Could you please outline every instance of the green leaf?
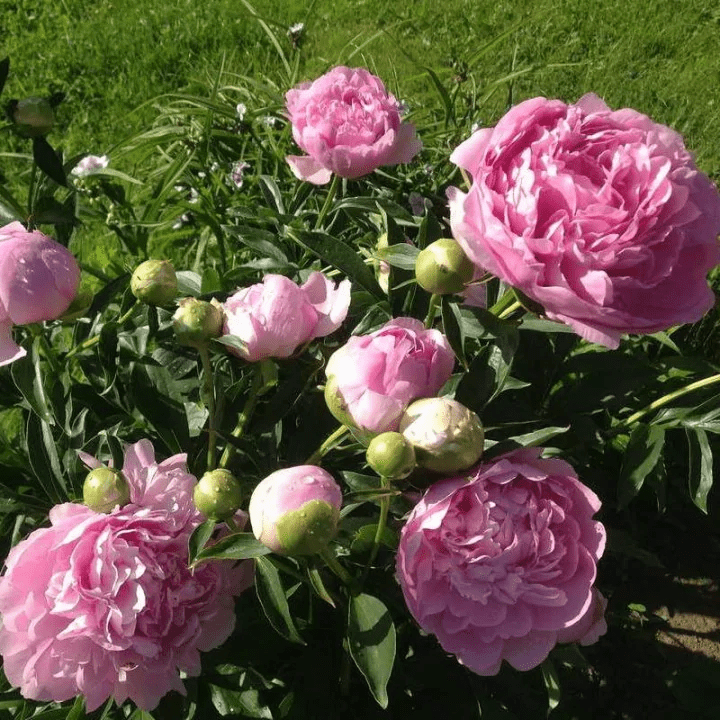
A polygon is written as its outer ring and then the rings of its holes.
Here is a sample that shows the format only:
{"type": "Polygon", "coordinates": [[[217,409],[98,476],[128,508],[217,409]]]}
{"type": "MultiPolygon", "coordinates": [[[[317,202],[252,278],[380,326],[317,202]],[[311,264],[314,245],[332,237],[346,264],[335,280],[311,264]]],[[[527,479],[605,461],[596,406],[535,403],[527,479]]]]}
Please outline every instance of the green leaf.
{"type": "Polygon", "coordinates": [[[271,625],[279,634],[292,642],[305,645],[305,643],[299,634],[292,618],[285,591],[282,585],[279,573],[277,569],[270,559],[263,557],[255,557],[256,569],[255,586],[257,595],[264,612],[271,625]]]}
{"type": "Polygon", "coordinates": [[[275,180],[272,176],[264,175],[260,175],[258,179],[261,191],[262,191],[267,205],[273,207],[281,214],[285,214],[285,210],[281,192],[275,180]]]}
{"type": "Polygon", "coordinates": [[[561,690],[559,678],[553,662],[548,657],[541,665],[544,683],[548,694],[548,715],[559,705],[561,697],[561,690]]]}
{"type": "Polygon", "coordinates": [[[509,438],[524,447],[532,447],[544,445],[547,440],[569,431],[570,427],[569,425],[565,427],[547,427],[533,432],[509,438]]]}
{"type": "Polygon", "coordinates": [[[443,330],[455,354],[462,365],[467,370],[469,366],[464,351],[464,340],[465,340],[460,312],[457,303],[452,301],[450,297],[446,295],[442,297],[441,314],[443,326],[443,330]]]}
{"type": "Polygon", "coordinates": [[[353,282],[367,290],[377,299],[384,300],[385,296],[372,271],[353,249],[340,240],[324,233],[303,231],[292,228],[287,228],[287,235],[301,246],[317,255],[325,262],[335,267],[349,277],[353,282]]]}
{"type": "Polygon", "coordinates": [[[646,478],[655,468],[662,455],[665,437],[665,431],[661,428],[644,424],[638,424],[631,433],[624,457],[618,484],[618,503],[620,508],[625,507],[638,493],[643,485],[646,478]]]}
{"type": "Polygon", "coordinates": [[[249,687],[246,673],[238,690],[232,690],[210,683],[211,700],[214,707],[221,716],[231,716],[235,718],[260,718],[272,720],[272,714],[269,708],[261,702],[257,688],[249,687]]]}
{"type": "Polygon", "coordinates": [[[447,127],[454,116],[454,108],[449,94],[443,82],[439,78],[437,74],[428,66],[421,66],[429,76],[442,102],[445,112],[445,126],[447,127]]]}
{"type": "Polygon", "coordinates": [[[410,271],[414,271],[416,259],[420,251],[414,246],[404,243],[399,243],[375,250],[375,255],[378,259],[388,263],[391,266],[410,271]]]}
{"type": "Polygon", "coordinates": [[[239,560],[259,557],[271,553],[270,549],[264,545],[251,533],[236,533],[225,537],[210,546],[206,546],[202,551],[198,552],[195,563],[213,559],[226,560],[239,560]]]}
{"type": "Polygon", "coordinates": [[[149,713],[149,712],[142,710],[138,708],[132,714],[128,720],[154,720],[154,716],[149,713]]]}
{"type": "Polygon", "coordinates": [[[66,482],[62,472],[55,440],[47,422],[41,419],[36,414],[29,414],[28,419],[26,433],[27,453],[32,470],[46,494],[55,503],[65,502],[68,498],[66,482]]]}
{"type": "Polygon", "coordinates": [[[87,716],[84,709],[84,700],[83,696],[78,696],[75,701],[72,707],[66,716],[65,720],[81,720],[87,716]]]}
{"type": "Polygon", "coordinates": [[[8,76],[10,63],[9,57],[5,57],[0,63],[0,95],[1,95],[5,85],[8,76]]]}
{"type": "Polygon", "coordinates": [[[39,169],[61,186],[67,186],[67,180],[61,158],[44,137],[35,137],[33,140],[33,158],[39,169]]]}
{"type": "Polygon", "coordinates": [[[713,454],[706,432],[700,428],[693,431],[686,430],[689,446],[689,487],[690,495],[695,505],[707,515],[707,498],[713,483],[713,454]]]}
{"type": "Polygon", "coordinates": [[[194,529],[190,537],[188,543],[188,565],[192,565],[196,560],[199,554],[203,549],[213,533],[217,522],[213,519],[208,519],[194,529]]]}
{"type": "Polygon", "coordinates": [[[334,608],[337,607],[334,600],[325,586],[321,574],[317,568],[313,567],[308,567],[307,572],[309,580],[314,590],[319,597],[334,608]]]}
{"type": "Polygon", "coordinates": [[[387,708],[388,704],[387,686],[393,667],[396,649],[396,636],[395,629],[388,608],[377,598],[364,592],[350,598],[348,613],[348,645],[351,656],[366,680],[375,699],[382,708],[387,708]]]}
{"type": "Polygon", "coordinates": [[[14,383],[37,416],[50,424],[54,423],[43,381],[42,372],[38,350],[39,337],[34,342],[30,353],[25,357],[12,363],[11,368],[11,375],[14,383]]]}

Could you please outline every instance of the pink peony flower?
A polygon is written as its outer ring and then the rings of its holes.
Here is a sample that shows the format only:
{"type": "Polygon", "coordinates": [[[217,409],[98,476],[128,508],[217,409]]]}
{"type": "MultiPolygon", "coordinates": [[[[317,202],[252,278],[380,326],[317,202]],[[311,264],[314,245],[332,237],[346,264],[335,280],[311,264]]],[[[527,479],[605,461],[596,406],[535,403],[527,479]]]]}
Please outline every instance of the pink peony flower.
{"type": "Polygon", "coordinates": [[[425,329],[421,321],[411,318],[399,318],[390,321],[378,330],[367,335],[351,337],[348,342],[331,356],[326,367],[327,378],[326,395],[330,409],[343,422],[347,420],[361,430],[376,433],[397,430],[401,415],[409,403],[418,398],[435,396],[452,374],[455,357],[444,334],[434,329],[425,329]]]}
{"type": "Polygon", "coordinates": [[[679,134],[631,109],[612,111],[597,96],[589,94],[573,105],[543,98],[530,99],[511,109],[494,128],[479,130],[455,149],[450,159],[471,174],[473,182],[467,195],[456,188],[448,189],[453,234],[476,264],[495,274],[543,306],[548,317],[565,323],[587,340],[616,349],[622,333],[652,333],[677,324],[697,321],[714,304],[714,295],[706,281],[707,272],[720,262],[720,196],[706,176],[697,169],[679,134]]]}
{"type": "Polygon", "coordinates": [[[388,94],[381,80],[362,68],[350,68],[339,66],[312,82],[304,82],[286,93],[286,103],[295,141],[307,155],[286,157],[291,169],[297,178],[319,185],[329,182],[333,173],[344,178],[358,178],[371,172],[379,166],[410,162],[423,146],[416,135],[414,126],[401,120],[401,110],[396,99],[388,94]]]}
{"type": "Polygon", "coordinates": [[[100,156],[88,155],[81,159],[70,172],[77,177],[85,177],[96,174],[109,166],[109,159],[107,155],[100,156]]]}
{"type": "Polygon", "coordinates": [[[601,505],[595,493],[579,482],[571,466],[562,460],[540,458],[540,448],[519,449],[431,486],[413,510],[402,532],[397,558],[397,575],[410,611],[423,629],[436,635],[442,647],[480,675],[496,675],[504,659],[518,670],[529,670],[542,662],[557,642],[592,643],[607,630],[603,618],[605,599],[592,587],[596,577],[596,563],[603,553],[606,535],[603,525],[591,518],[601,505]]]}
{"type": "Polygon", "coordinates": [[[24,356],[26,352],[12,340],[12,325],[23,325],[55,319],[67,310],[76,294],[80,277],[79,267],[73,255],[63,246],[38,231],[28,232],[20,222],[14,222],[0,228],[0,365],[5,365],[24,356]]]}
{"type": "Polygon", "coordinates": [[[320,272],[313,272],[301,287],[282,275],[267,274],[262,282],[240,290],[226,300],[223,306],[225,314],[224,334],[233,336],[243,342],[243,349],[229,348],[231,352],[251,362],[255,362],[269,357],[286,358],[293,354],[298,347],[316,338],[326,336],[340,327],[349,310],[351,283],[347,279],[336,285],[320,272]]]}
{"type": "Polygon", "coordinates": [[[51,527],[37,530],[10,551],[5,574],[0,580],[0,648],[7,677],[28,699],[63,701],[82,693],[90,712],[112,696],[118,704],[129,698],[143,710],[151,710],[170,689],[185,693],[179,672],[197,676],[200,671],[200,653],[224,643],[234,627],[234,597],[251,583],[250,564],[204,563],[192,572],[187,568],[189,535],[203,519],[191,501],[196,478],[188,473],[184,453],[157,464],[151,442],[144,440],[126,448],[123,472],[130,484],[131,503],[104,515],[74,502],[55,506],[50,513],[51,527]]]}

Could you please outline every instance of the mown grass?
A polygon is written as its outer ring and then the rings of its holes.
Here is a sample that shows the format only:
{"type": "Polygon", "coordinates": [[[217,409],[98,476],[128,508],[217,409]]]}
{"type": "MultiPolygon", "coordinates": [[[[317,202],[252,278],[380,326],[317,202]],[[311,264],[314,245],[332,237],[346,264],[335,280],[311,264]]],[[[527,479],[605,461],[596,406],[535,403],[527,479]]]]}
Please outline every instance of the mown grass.
{"type": "MultiPolygon", "coordinates": [[[[292,23],[306,23],[300,46],[300,75],[307,80],[336,63],[364,64],[386,79],[388,85],[415,109],[438,106],[441,102],[424,67],[431,67],[451,92],[458,85],[482,88],[513,71],[519,73],[513,84],[514,101],[540,94],[572,100],[592,90],[614,107],[631,106],[681,131],[707,174],[720,178],[720,153],[716,140],[720,109],[718,91],[720,76],[720,10],[703,0],[560,0],[478,0],[448,0],[439,11],[435,0],[388,4],[375,0],[315,0],[254,0],[255,8],[277,34],[286,53],[294,52],[286,30],[292,23]],[[477,57],[478,49],[514,27],[491,51],[477,57]]],[[[226,69],[246,75],[275,75],[281,67],[277,52],[243,3],[232,0],[182,0],[178,3],[148,3],[137,0],[63,0],[54,4],[41,0],[0,0],[0,32],[3,53],[11,57],[12,69],[7,96],[16,97],[59,90],[67,93],[54,139],[69,151],[101,151],[153,118],[152,106],[134,114],[134,108],[160,94],[203,85],[224,61],[226,69]]],[[[476,121],[491,123],[509,100],[504,85],[476,121]]]]}

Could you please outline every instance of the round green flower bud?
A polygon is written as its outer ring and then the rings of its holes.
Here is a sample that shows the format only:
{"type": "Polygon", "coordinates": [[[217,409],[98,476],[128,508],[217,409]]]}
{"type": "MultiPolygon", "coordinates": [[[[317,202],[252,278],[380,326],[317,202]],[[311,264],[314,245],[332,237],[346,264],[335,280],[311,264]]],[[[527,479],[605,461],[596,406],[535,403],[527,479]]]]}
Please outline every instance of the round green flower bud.
{"type": "Polygon", "coordinates": [[[404,479],[412,473],[416,466],[416,460],[414,446],[399,432],[385,432],[373,438],[367,449],[366,457],[368,465],[379,475],[391,479],[404,479]]]}
{"type": "Polygon", "coordinates": [[[205,473],[194,488],[193,493],[193,500],[196,507],[205,517],[223,520],[232,517],[239,508],[242,501],[242,490],[238,481],[229,471],[222,469],[217,469],[205,473]]]}
{"type": "Polygon", "coordinates": [[[210,302],[189,298],[185,298],[179,302],[179,306],[173,316],[173,326],[176,338],[180,344],[195,347],[202,347],[207,345],[210,340],[221,335],[224,317],[221,305],[214,299],[210,302]]]}
{"type": "Polygon", "coordinates": [[[122,506],[130,502],[130,488],[127,480],[121,471],[103,466],[92,470],[86,477],[83,487],[83,504],[99,513],[109,513],[117,506],[122,506]]]}
{"type": "Polygon", "coordinates": [[[418,284],[428,292],[441,295],[459,293],[472,278],[475,270],[473,263],[469,260],[458,243],[452,239],[439,239],[420,252],[417,257],[415,265],[415,273],[418,284]]]}
{"type": "Polygon", "coordinates": [[[130,284],[133,295],[143,303],[156,306],[166,306],[173,302],[177,293],[177,277],[173,266],[168,260],[157,260],[151,259],[140,264],[135,270],[132,275],[130,284]]]}
{"type": "Polygon", "coordinates": [[[53,109],[47,98],[30,97],[16,102],[11,110],[12,118],[17,132],[24,137],[32,138],[46,135],[52,128],[55,122],[55,117],[53,109]]]}
{"type": "Polygon", "coordinates": [[[414,402],[406,410],[400,420],[400,430],[406,439],[414,446],[418,465],[427,469],[444,473],[450,473],[467,468],[474,464],[482,455],[484,444],[484,433],[480,420],[476,414],[456,401],[446,398],[425,398],[414,402]]]}

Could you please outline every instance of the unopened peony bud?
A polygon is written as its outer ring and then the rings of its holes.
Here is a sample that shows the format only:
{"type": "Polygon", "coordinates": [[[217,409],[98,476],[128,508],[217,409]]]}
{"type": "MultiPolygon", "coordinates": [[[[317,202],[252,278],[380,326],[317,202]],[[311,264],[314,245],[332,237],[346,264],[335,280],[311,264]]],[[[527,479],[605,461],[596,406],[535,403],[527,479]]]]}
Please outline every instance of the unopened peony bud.
{"type": "Polygon", "coordinates": [[[318,466],[304,465],[276,471],[261,481],[254,491],[249,504],[249,514],[253,532],[256,538],[276,553],[293,556],[314,554],[324,549],[336,533],[342,501],[341,490],[330,474],[318,466]]]}
{"type": "Polygon", "coordinates": [[[173,302],[177,293],[177,277],[173,266],[168,260],[157,260],[151,259],[140,264],[135,270],[131,278],[131,291],[136,298],[145,304],[157,306],[166,306],[173,302]]]}
{"type": "Polygon", "coordinates": [[[229,471],[222,469],[217,469],[205,473],[194,488],[193,493],[193,500],[196,507],[205,517],[223,520],[232,517],[239,508],[242,501],[242,492],[239,482],[229,471]]]}
{"type": "Polygon", "coordinates": [[[447,294],[460,293],[468,282],[472,280],[474,272],[474,265],[467,257],[458,243],[452,239],[438,239],[418,254],[415,265],[415,273],[418,284],[428,292],[442,295],[447,294]]]}
{"type": "Polygon", "coordinates": [[[86,477],[83,487],[83,503],[92,510],[101,513],[108,513],[118,506],[125,506],[130,500],[129,483],[121,471],[106,467],[98,467],[90,472],[86,477]]]}
{"type": "Polygon", "coordinates": [[[55,117],[53,109],[49,101],[45,98],[31,97],[19,101],[12,107],[11,112],[16,131],[24,137],[32,138],[46,135],[52,128],[55,122],[55,117]]]}
{"type": "Polygon", "coordinates": [[[385,432],[373,438],[368,447],[366,457],[368,465],[381,476],[391,479],[403,479],[410,475],[416,466],[416,460],[414,446],[399,432],[385,432]]]}
{"type": "Polygon", "coordinates": [[[414,402],[406,410],[400,420],[400,429],[405,438],[411,442],[415,449],[418,465],[427,469],[445,473],[453,472],[470,467],[481,457],[484,445],[484,433],[480,420],[476,414],[456,401],[446,398],[425,398],[414,402]]]}
{"type": "Polygon", "coordinates": [[[179,306],[173,317],[173,326],[176,338],[180,344],[195,347],[201,347],[207,345],[210,340],[221,335],[224,317],[221,306],[215,299],[209,302],[198,300],[194,298],[184,298],[179,302],[179,306]]]}

